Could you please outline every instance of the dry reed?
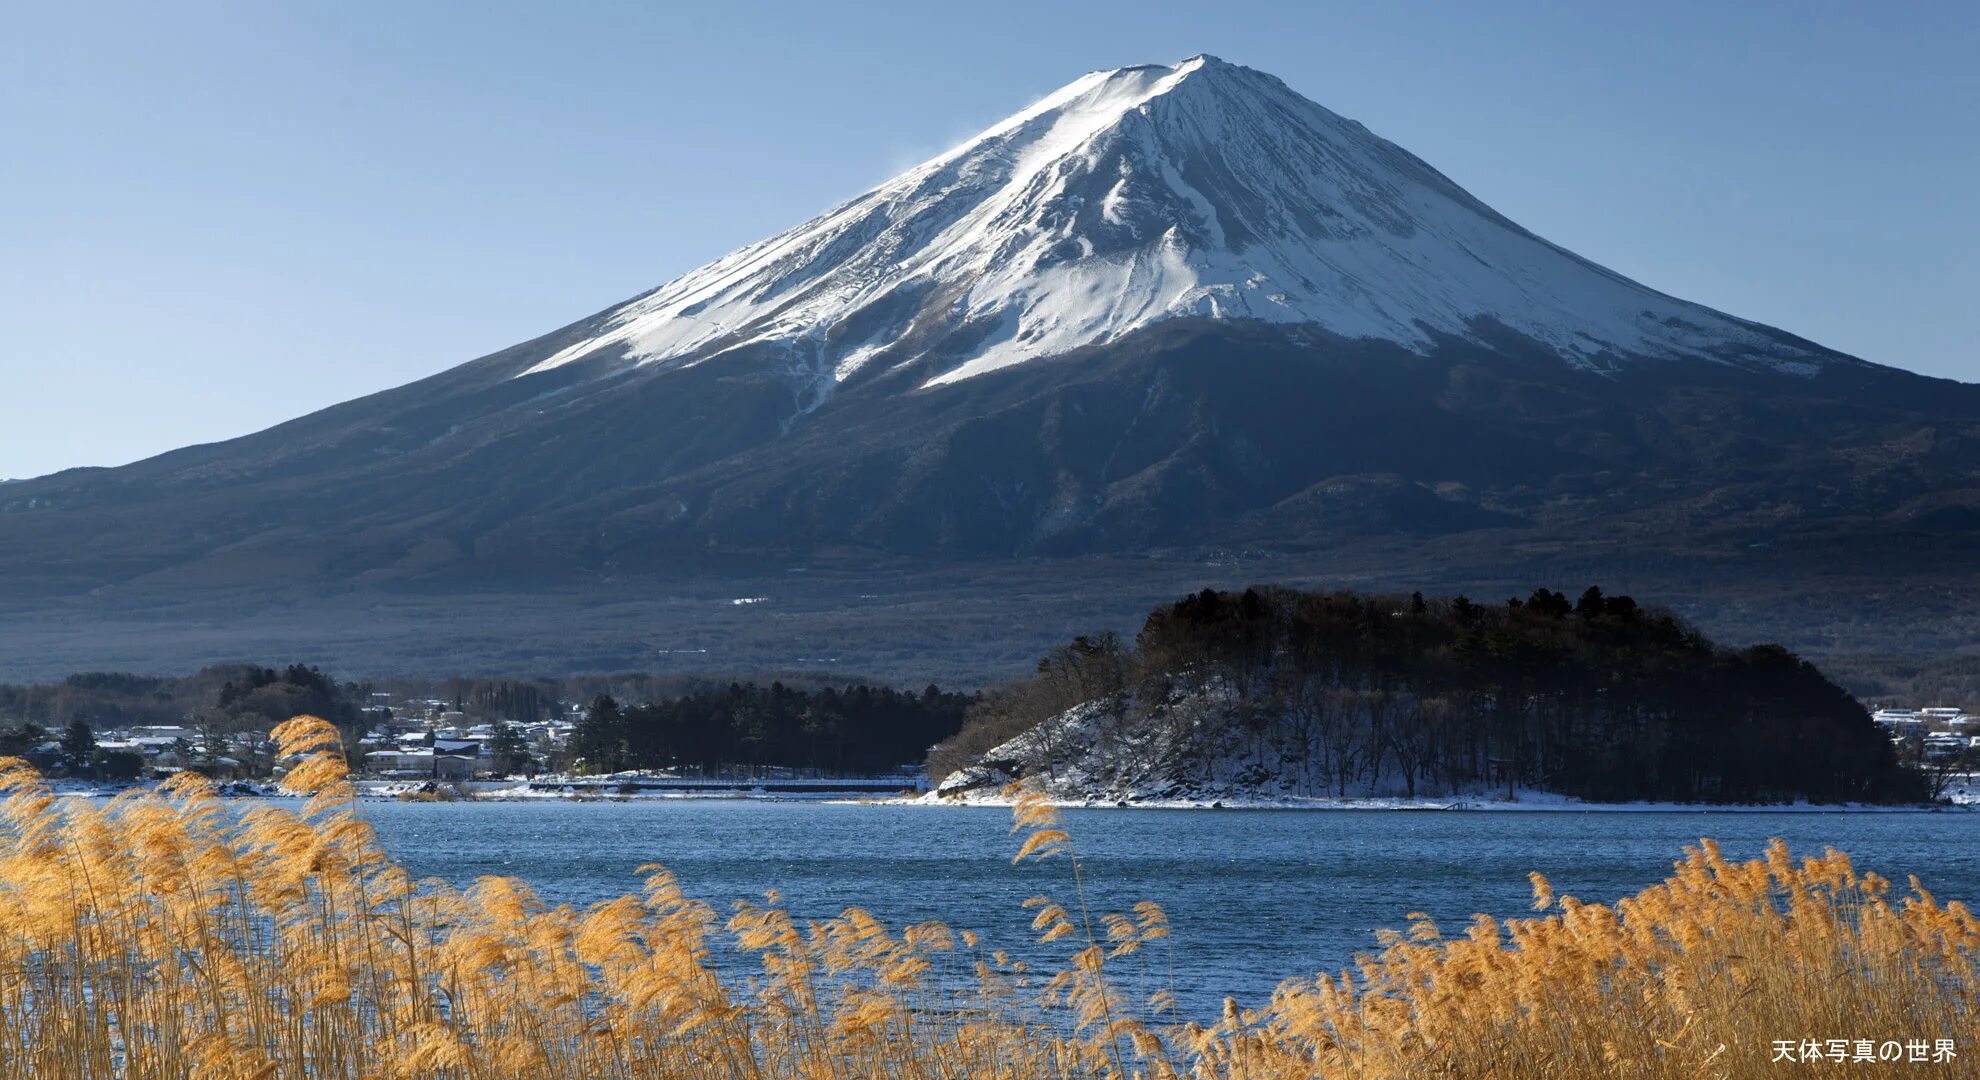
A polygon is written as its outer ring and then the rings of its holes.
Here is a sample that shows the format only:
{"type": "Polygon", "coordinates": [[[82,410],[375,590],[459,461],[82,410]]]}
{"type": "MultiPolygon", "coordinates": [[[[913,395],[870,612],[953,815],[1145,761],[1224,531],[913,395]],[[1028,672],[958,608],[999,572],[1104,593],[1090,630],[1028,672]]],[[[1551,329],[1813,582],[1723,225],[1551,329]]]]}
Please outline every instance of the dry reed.
{"type": "Polygon", "coordinates": [[[1940,904],[1914,880],[1904,898],[1838,853],[1796,861],[1778,841],[1757,861],[1729,863],[1709,841],[1688,852],[1670,879],[1609,907],[1559,897],[1535,874],[1536,916],[1501,922],[1482,915],[1453,939],[1419,915],[1344,973],[1284,983],[1268,1002],[1192,1023],[1179,1019],[1164,957],[1167,919],[1153,902],[1122,913],[1091,913],[1068,835],[1041,796],[1014,790],[1020,859],[1069,859],[1072,901],[1029,900],[1038,939],[1065,950],[1057,970],[1039,971],[935,922],[892,931],[863,910],[801,924],[770,898],[721,918],[654,867],[641,892],[583,910],[545,904],[518,881],[486,877],[465,890],[409,879],[358,816],[333,728],[304,716],[277,729],[283,751],[310,755],[285,781],[310,798],[297,810],[269,804],[233,813],[196,777],[99,805],[60,806],[25,763],[0,760],[0,1075],[71,1078],[947,1078],[1670,1077],[1791,1075],[1809,1038],[1851,1040],[1828,1076],[1881,1072],[1892,1066],[1850,1062],[1858,1040],[1956,1040],[1953,1061],[1897,1069],[1972,1076],[1980,924],[1960,903],[1940,904]],[[715,949],[741,949],[749,976],[725,975],[715,949]],[[1779,1039],[1796,1043],[1796,1064],[1773,1063],[1779,1039]]]}

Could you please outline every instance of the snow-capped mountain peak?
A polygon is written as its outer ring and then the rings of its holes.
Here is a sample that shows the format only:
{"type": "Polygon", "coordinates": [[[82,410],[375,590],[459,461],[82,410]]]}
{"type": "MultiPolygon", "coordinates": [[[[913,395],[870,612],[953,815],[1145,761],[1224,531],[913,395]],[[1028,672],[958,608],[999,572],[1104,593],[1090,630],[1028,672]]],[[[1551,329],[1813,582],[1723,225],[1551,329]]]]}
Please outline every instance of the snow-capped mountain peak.
{"type": "Polygon", "coordinates": [[[1427,351],[1440,335],[1474,337],[1494,323],[1541,342],[1575,365],[1605,370],[1632,357],[1700,357],[1810,374],[1833,356],[1774,332],[1656,292],[1550,244],[1503,218],[1413,155],[1301,96],[1270,75],[1202,55],[1174,64],[1127,67],[1088,74],[953,149],[796,228],[717,260],[606,314],[595,333],[530,366],[525,375],[590,358],[669,364],[701,363],[749,344],[785,349],[794,375],[819,391],[872,370],[925,362],[924,387],[950,384],[1007,366],[1111,341],[1160,320],[1188,316],[1314,325],[1341,336],[1385,339],[1427,351]]]}

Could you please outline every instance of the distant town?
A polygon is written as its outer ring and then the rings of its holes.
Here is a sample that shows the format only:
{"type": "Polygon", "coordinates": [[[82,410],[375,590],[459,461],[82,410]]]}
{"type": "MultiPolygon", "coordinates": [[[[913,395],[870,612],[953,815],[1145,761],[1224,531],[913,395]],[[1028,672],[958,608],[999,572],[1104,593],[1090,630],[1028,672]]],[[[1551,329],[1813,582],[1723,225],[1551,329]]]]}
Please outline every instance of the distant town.
{"type": "MultiPolygon", "coordinates": [[[[566,749],[584,708],[577,703],[556,702],[550,719],[525,724],[472,719],[453,702],[436,699],[393,701],[390,694],[375,692],[359,711],[364,732],[350,757],[354,772],[371,778],[458,781],[507,774],[531,775],[565,765],[566,749]]],[[[29,748],[24,757],[44,773],[112,780],[153,778],[191,769],[221,781],[257,779],[280,775],[295,762],[279,758],[265,731],[217,732],[195,724],[150,724],[92,731],[78,721],[60,735],[29,748]]]]}
{"type": "Polygon", "coordinates": [[[399,695],[356,683],[337,684],[312,667],[210,669],[188,679],[86,674],[40,688],[0,687],[0,753],[24,758],[45,775],[74,786],[115,787],[192,771],[249,794],[282,777],[297,761],[282,756],[268,734],[275,723],[297,713],[320,714],[340,728],[353,774],[366,791],[385,794],[472,794],[492,788],[572,794],[627,794],[761,789],[767,792],[896,792],[924,785],[921,761],[933,743],[955,731],[974,696],[861,685],[796,687],[710,680],[661,686],[621,676],[630,703],[587,690],[583,702],[548,694],[551,683],[461,680],[452,696],[399,695]]]}
{"type": "Polygon", "coordinates": [[[1959,759],[1980,754],[1980,716],[1970,715],[1961,708],[1950,706],[1930,706],[1921,708],[1883,707],[1872,712],[1872,720],[1887,732],[1895,744],[1914,751],[1923,758],[1936,760],[1959,759]]]}

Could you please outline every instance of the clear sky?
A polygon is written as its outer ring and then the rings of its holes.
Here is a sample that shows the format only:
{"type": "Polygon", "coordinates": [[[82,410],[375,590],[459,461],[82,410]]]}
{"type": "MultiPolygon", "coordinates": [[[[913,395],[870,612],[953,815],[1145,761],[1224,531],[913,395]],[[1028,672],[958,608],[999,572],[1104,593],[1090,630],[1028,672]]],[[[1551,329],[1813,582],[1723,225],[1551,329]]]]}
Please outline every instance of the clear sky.
{"type": "Polygon", "coordinates": [[[1980,382],[1980,5],[1967,0],[1910,3],[1412,4],[1081,2],[882,3],[296,2],[23,0],[0,11],[0,478],[127,461],[188,443],[221,439],[449,367],[587,315],[827,207],[956,142],[1088,70],[1210,53],[1276,74],[1302,93],[1409,148],[1516,222],[1650,285],[1884,363],[1980,382]]]}

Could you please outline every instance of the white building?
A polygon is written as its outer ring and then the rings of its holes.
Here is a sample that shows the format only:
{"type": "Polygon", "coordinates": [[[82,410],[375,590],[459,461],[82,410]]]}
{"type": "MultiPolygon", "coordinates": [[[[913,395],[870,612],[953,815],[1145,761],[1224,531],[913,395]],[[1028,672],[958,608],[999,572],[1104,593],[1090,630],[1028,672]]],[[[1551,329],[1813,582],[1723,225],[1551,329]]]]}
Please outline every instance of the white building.
{"type": "Polygon", "coordinates": [[[1873,721],[1882,726],[1900,731],[1916,730],[1922,727],[1924,720],[1917,710],[1906,708],[1887,708],[1879,708],[1872,716],[1873,721]]]}
{"type": "Polygon", "coordinates": [[[365,768],[374,774],[430,777],[434,775],[434,753],[430,750],[402,750],[373,751],[364,756],[365,768]]]}
{"type": "Polygon", "coordinates": [[[1944,734],[1930,734],[1923,739],[1923,749],[1925,756],[1933,758],[1943,758],[1954,757],[1966,752],[1971,745],[1968,738],[1960,735],[1944,734]]]}

